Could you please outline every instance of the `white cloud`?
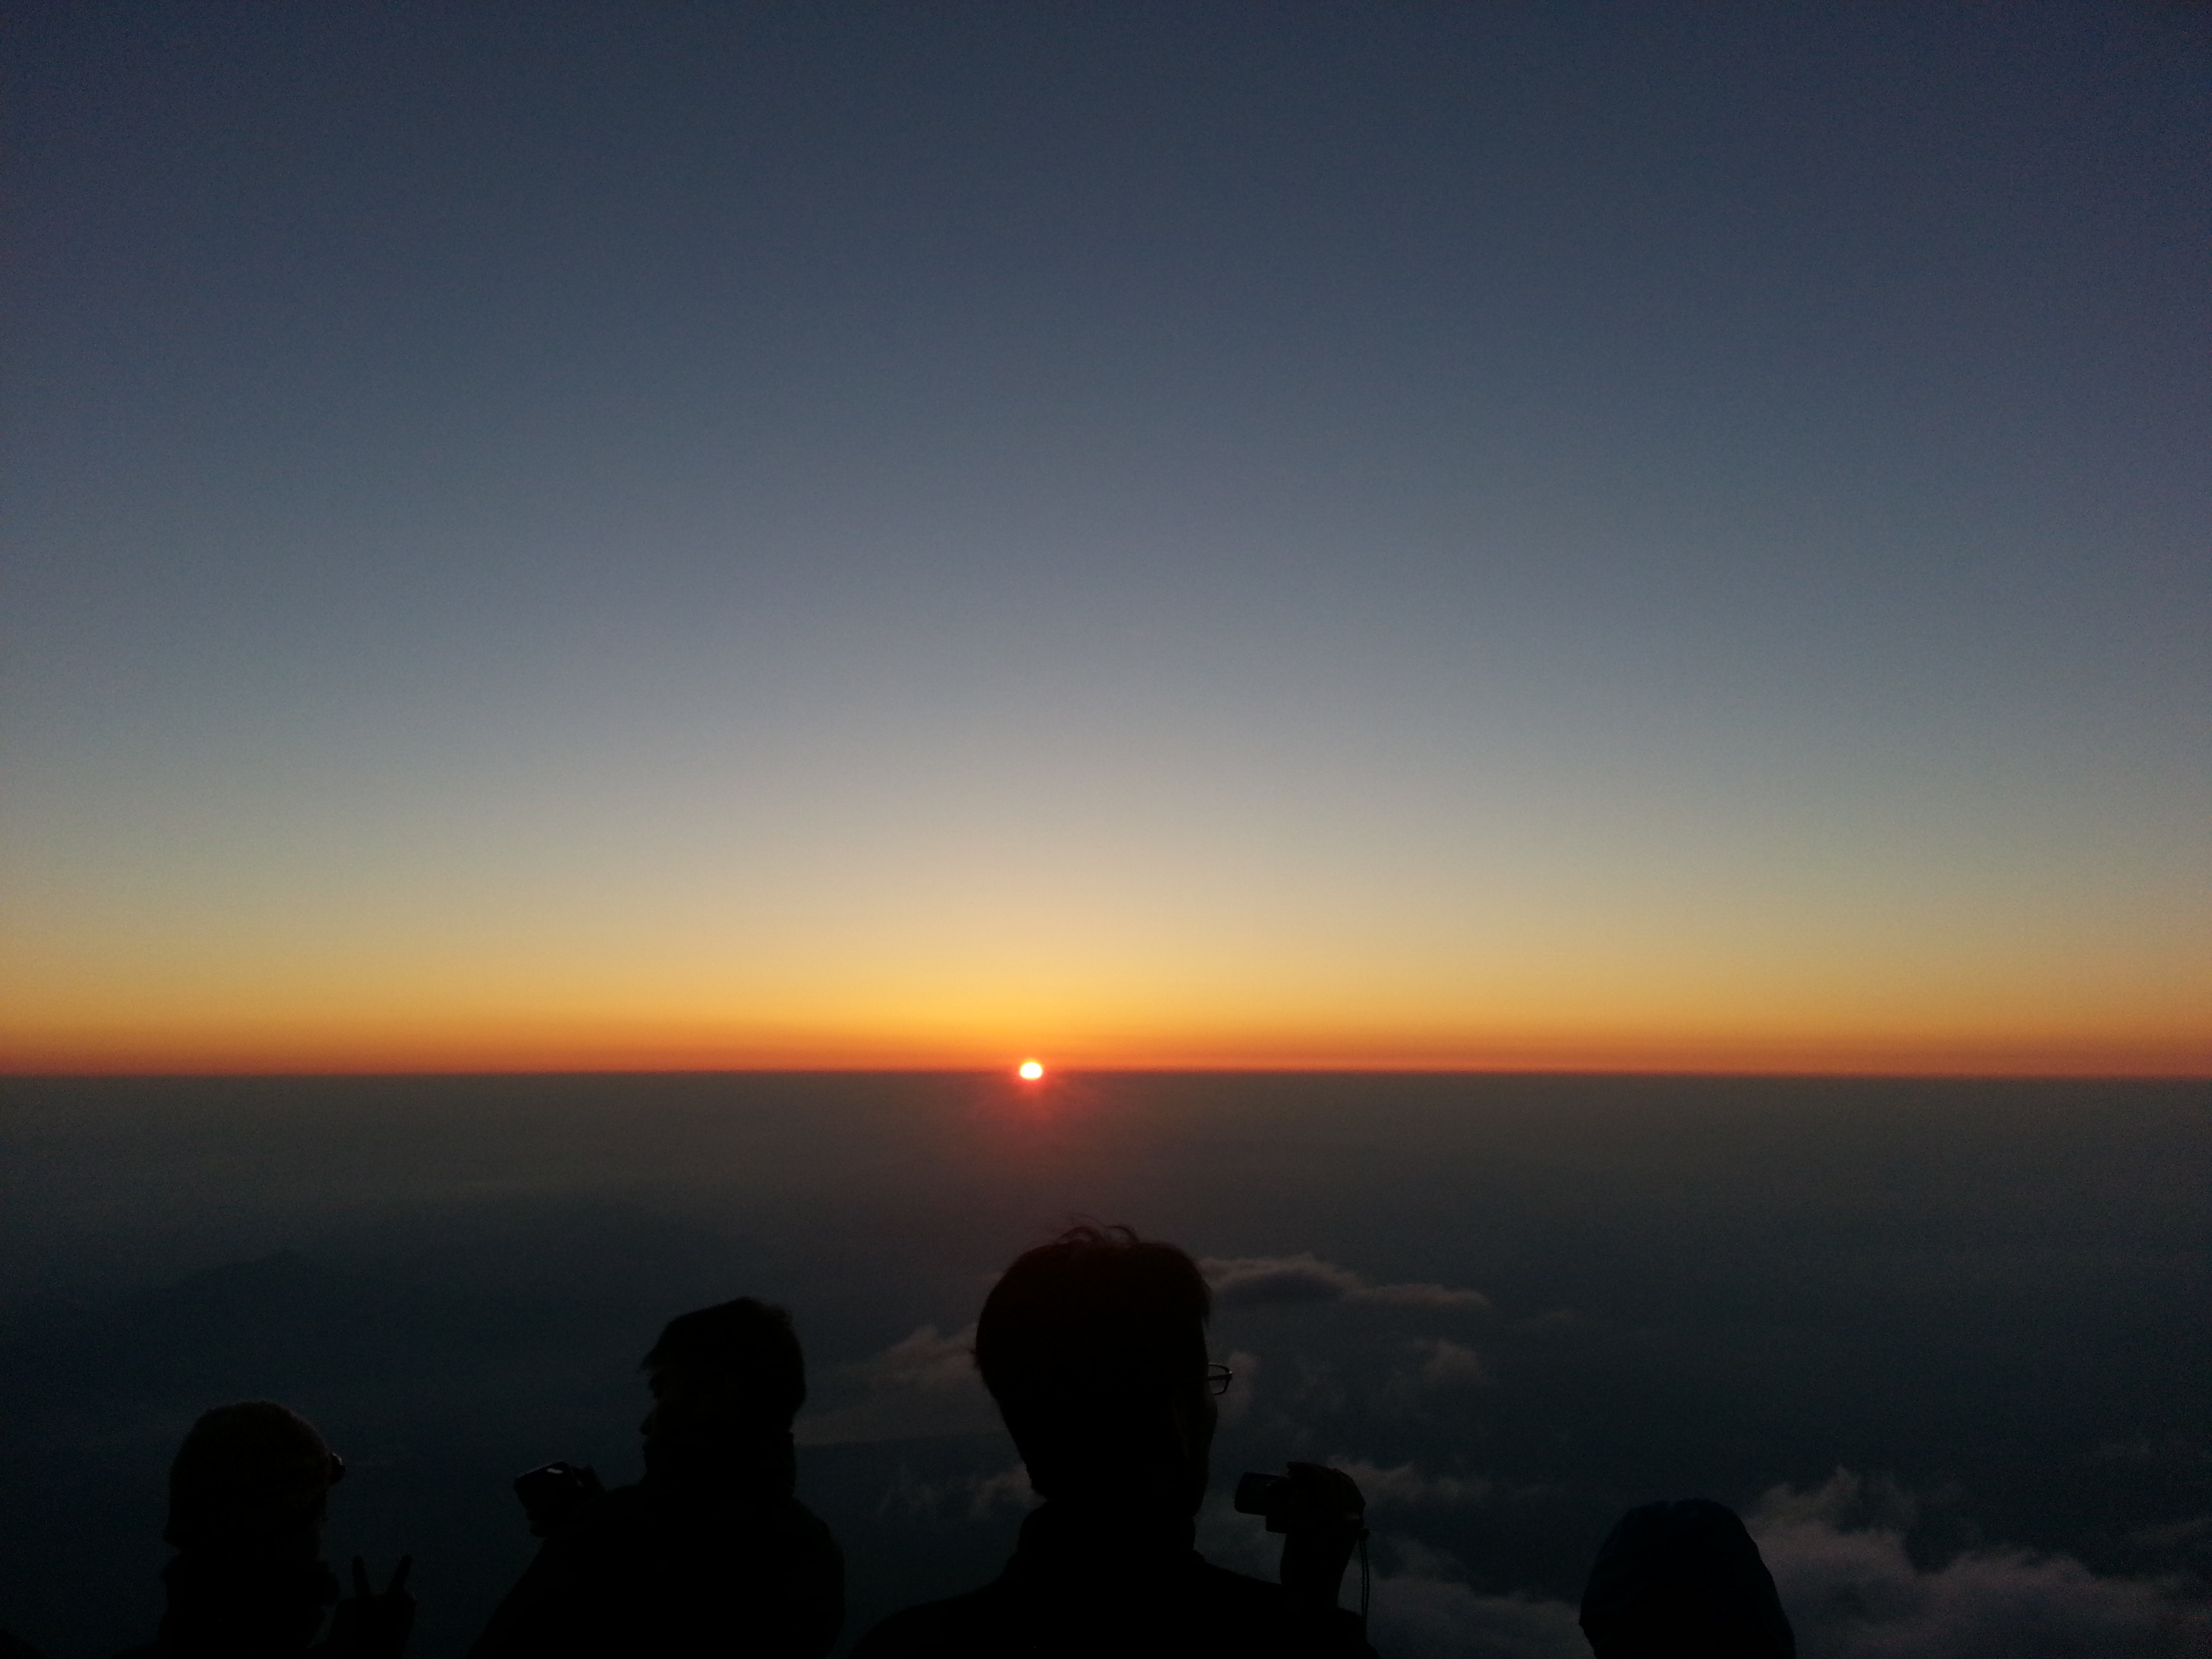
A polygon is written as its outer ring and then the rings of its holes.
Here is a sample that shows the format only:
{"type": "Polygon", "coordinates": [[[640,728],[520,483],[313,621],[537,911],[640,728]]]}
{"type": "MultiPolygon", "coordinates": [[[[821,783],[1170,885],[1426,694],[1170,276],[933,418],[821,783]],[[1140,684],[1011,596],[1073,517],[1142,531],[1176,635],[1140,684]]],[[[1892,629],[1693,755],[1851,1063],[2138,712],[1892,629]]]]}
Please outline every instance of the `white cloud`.
{"type": "Polygon", "coordinates": [[[863,1397],[841,1407],[801,1417],[793,1430],[799,1444],[823,1445],[987,1433],[998,1426],[999,1418],[973,1363],[974,1326],[947,1334],[927,1324],[877,1354],[836,1374],[832,1383],[848,1394],[858,1389],[863,1397]]]}
{"type": "MultiPolygon", "coordinates": [[[[1563,1602],[1526,1597],[1479,1595],[1462,1581],[1463,1569],[1454,1557],[1407,1536],[1394,1534],[1376,1540],[1376,1554],[1390,1569],[1374,1578],[1370,1633],[1375,1647],[1392,1659],[1589,1659],[1573,1607],[1563,1602]]],[[[1209,1561],[1270,1581],[1276,1577],[1282,1540],[1262,1531],[1257,1518],[1231,1514],[1217,1495],[1200,1518],[1200,1546],[1209,1561]]],[[[1366,1473],[1439,1492],[1445,1486],[1410,1471],[1376,1471],[1373,1465],[1346,1465],[1358,1479],[1366,1473]]],[[[1346,1577],[1343,1601],[1356,1605],[1357,1565],[1346,1577]]]]}
{"type": "Polygon", "coordinates": [[[1294,1361],[1296,1376],[1271,1384],[1270,1401],[1276,1408],[1273,1426],[1297,1438],[1304,1424],[1342,1413],[1351,1408],[1353,1397],[1335,1366],[1327,1360],[1300,1355],[1294,1361]]]}
{"type": "Polygon", "coordinates": [[[1440,1310],[1487,1310],[1492,1306],[1487,1297],[1478,1291],[1430,1283],[1415,1282],[1366,1286],[1352,1292],[1346,1299],[1353,1302],[1420,1309],[1440,1310]]]}
{"type": "MultiPolygon", "coordinates": [[[[2200,1659],[2212,1650],[2212,1603],[2179,1582],[2100,1577],[2075,1559],[2003,1547],[1972,1551],[1931,1571],[1915,1567],[1904,1545],[1919,1506],[1895,1481],[1843,1473],[1810,1492],[1778,1487],[1765,1495],[1749,1518],[1796,1632],[1801,1659],[2200,1659]]],[[[1371,1621],[1374,1645],[1397,1659],[1588,1659],[1572,1602],[1530,1595],[1487,1595],[1474,1591],[1451,1555],[1401,1534],[1378,1533],[1371,1621]]],[[[1494,1489],[1486,1480],[1428,1474],[1413,1462],[1391,1467],[1340,1457],[1331,1461],[1355,1478],[1375,1512],[1483,1503],[1494,1489]]],[[[1206,1547],[1244,1571],[1273,1577],[1272,1540],[1232,1535],[1224,1516],[1210,1528],[1206,1547]]]]}
{"type": "Polygon", "coordinates": [[[1464,1583],[1462,1565],[1448,1553],[1401,1534],[1378,1539],[1378,1549],[1394,1569],[1374,1580],[1370,1636],[1377,1650],[1401,1659],[1589,1659],[1574,1607],[1560,1601],[1516,1595],[1481,1595],[1464,1583]]]}
{"type": "Polygon", "coordinates": [[[926,1325],[861,1364],[860,1370],[888,1384],[934,1390],[958,1389],[977,1381],[973,1357],[975,1327],[972,1324],[954,1334],[942,1335],[934,1325],[926,1325]]]}
{"type": "Polygon", "coordinates": [[[1480,1292],[1426,1283],[1372,1285],[1356,1271],[1304,1254],[1278,1257],[1203,1258],[1199,1265],[1213,1288],[1218,1304],[1227,1307],[1340,1302],[1437,1310],[1479,1310],[1491,1306],[1480,1292]]]}
{"type": "Polygon", "coordinates": [[[1386,1468],[1364,1460],[1331,1458],[1330,1462],[1352,1477],[1371,1510],[1401,1507],[1452,1507],[1480,1503],[1492,1492],[1492,1483],[1481,1478],[1426,1474],[1413,1462],[1386,1468]]]}
{"type": "Polygon", "coordinates": [[[1203,1258],[1199,1266],[1213,1289],[1218,1305],[1230,1306],[1337,1301],[1364,1287],[1364,1281],[1352,1271],[1322,1261],[1310,1253],[1290,1257],[1203,1258]]]}
{"type": "Polygon", "coordinates": [[[1437,1389],[1478,1385],[1488,1382],[1488,1374],[1479,1355],[1468,1346],[1444,1339],[1427,1339],[1415,1345],[1425,1355],[1416,1373],[1422,1383],[1430,1389],[1437,1389]]]}
{"type": "Polygon", "coordinates": [[[1589,1647],[1577,1624],[1576,1608],[1559,1601],[1480,1595],[1463,1583],[1428,1577],[1401,1576],[1378,1578],[1374,1583],[1370,1638],[1376,1648],[1396,1659],[1589,1659],[1589,1647]]]}
{"type": "Polygon", "coordinates": [[[1784,1485],[1772,1487],[1759,1498],[1751,1525],[1772,1530],[1798,1525],[1825,1526],[1838,1531],[1879,1531],[1902,1534],[1910,1531],[1918,1518],[1919,1504],[1915,1497],[1892,1477],[1885,1475],[1865,1476],[1839,1468],[1826,1484],[1802,1492],[1784,1485]]]}
{"type": "Polygon", "coordinates": [[[930,1522],[988,1520],[1001,1510],[1024,1511],[1037,1502],[1023,1463],[1018,1461],[999,1471],[933,1482],[916,1480],[904,1466],[877,1508],[878,1515],[896,1514],[930,1522]]]}
{"type": "MultiPolygon", "coordinates": [[[[1389,1414],[1418,1417],[1426,1416],[1440,1407],[1438,1396],[1454,1396],[1469,1389],[1486,1385],[1491,1380],[1480,1356],[1468,1346],[1443,1338],[1423,1338],[1406,1345],[1414,1358],[1412,1365],[1395,1368],[1372,1401],[1377,1409],[1389,1414]]],[[[1448,1409],[1461,1410],[1458,1402],[1449,1402],[1448,1409]]]]}
{"type": "Polygon", "coordinates": [[[1749,1519],[1797,1635],[1801,1659],[2194,1659],[2212,1649],[2212,1606],[2170,1583],[2098,1577],[2075,1559],[2003,1548],[1968,1552],[1933,1572],[1917,1570],[1905,1551],[1903,1528],[1911,1523],[1911,1500],[1891,1485],[1842,1472],[1809,1493],[1778,1487],[1765,1498],[1749,1519]]]}
{"type": "Polygon", "coordinates": [[[971,1478],[968,1485],[969,1518],[982,1519],[1003,1507],[1024,1511],[1038,1502],[1027,1474],[1025,1465],[1018,1461],[994,1474],[971,1478]]]}

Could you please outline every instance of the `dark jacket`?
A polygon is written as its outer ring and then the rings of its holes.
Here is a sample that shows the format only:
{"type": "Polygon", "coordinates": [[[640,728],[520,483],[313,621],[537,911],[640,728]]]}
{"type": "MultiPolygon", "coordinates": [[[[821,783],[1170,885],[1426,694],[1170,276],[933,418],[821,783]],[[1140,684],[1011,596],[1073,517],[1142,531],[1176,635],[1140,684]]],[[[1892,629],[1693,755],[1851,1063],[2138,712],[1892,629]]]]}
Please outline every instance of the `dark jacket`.
{"type": "Polygon", "coordinates": [[[550,1536],[471,1650],[471,1659],[544,1659],[550,1656],[647,1656],[665,1659],[818,1659],[835,1644],[842,1620],[842,1556],[825,1525],[795,1498],[787,1441],[781,1457],[695,1457],[649,1466],[644,1480],[592,1500],[550,1536]]]}
{"type": "Polygon", "coordinates": [[[903,1610],[884,1620],[854,1648],[851,1659],[1012,1659],[1016,1656],[1146,1656],[1146,1659],[1373,1659],[1354,1615],[1340,1610],[1300,1607],[1277,1585],[1208,1565],[1193,1547],[1193,1524],[1185,1518],[1141,1528],[1047,1504],[1026,1518],[1015,1553],[998,1581],[966,1595],[903,1610]]]}
{"type": "Polygon", "coordinates": [[[126,1659],[301,1659],[311,1651],[328,1609],[339,1598],[339,1583],[313,1550],[312,1540],[303,1547],[282,1552],[252,1549],[188,1549],[176,1554],[162,1571],[167,1605],[155,1642],[117,1656],[126,1659]]]}

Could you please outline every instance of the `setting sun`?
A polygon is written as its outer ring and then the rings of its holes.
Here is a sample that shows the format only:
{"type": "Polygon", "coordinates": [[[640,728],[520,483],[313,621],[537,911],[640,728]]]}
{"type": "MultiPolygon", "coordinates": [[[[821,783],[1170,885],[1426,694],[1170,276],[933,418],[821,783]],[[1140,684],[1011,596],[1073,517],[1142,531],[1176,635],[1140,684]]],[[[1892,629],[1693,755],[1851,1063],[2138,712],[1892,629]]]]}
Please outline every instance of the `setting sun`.
{"type": "Polygon", "coordinates": [[[1028,1060],[1021,1063],[1018,1068],[1018,1074],[1024,1081],[1037,1081],[1042,1077],[1044,1069],[1040,1062],[1034,1060],[1028,1060]]]}

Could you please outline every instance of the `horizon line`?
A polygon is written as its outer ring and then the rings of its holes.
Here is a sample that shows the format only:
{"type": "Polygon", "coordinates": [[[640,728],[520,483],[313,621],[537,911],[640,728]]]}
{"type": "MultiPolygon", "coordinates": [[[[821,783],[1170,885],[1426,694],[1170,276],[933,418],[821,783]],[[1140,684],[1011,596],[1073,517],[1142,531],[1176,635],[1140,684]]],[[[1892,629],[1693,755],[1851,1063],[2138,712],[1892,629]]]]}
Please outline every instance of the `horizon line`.
{"type": "MultiPolygon", "coordinates": [[[[1738,1067],[1716,1066],[1466,1065],[1380,1061],[1302,1064],[1285,1062],[1202,1062],[1172,1064],[1078,1064],[1048,1066],[1044,1080],[1067,1076],[1377,1076],[1499,1078],[1596,1078],[1790,1081],[2096,1083],[2212,1083],[2212,1070],[2114,1070],[1738,1067]]],[[[0,1064],[0,1082],[289,1080],[448,1080],[459,1079],[726,1077],[1012,1077],[1018,1061],[996,1065],[808,1064],[732,1066],[290,1066],[180,1069],[177,1068],[17,1069],[0,1064]]]]}

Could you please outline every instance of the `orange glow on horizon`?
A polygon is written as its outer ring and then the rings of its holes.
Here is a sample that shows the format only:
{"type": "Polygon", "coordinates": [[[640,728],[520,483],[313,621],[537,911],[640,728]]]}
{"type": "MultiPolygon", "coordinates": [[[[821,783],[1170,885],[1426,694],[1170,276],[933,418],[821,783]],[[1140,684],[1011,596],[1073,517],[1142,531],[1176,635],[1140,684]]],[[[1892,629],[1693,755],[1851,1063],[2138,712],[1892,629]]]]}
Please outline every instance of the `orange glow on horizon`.
{"type": "MultiPolygon", "coordinates": [[[[1484,1031],[1071,1033],[1054,1045],[1065,1065],[1088,1071],[1343,1071],[2099,1078],[2212,1078],[2212,1044],[2194,1031],[1778,1030],[1524,1029],[1484,1031]]],[[[0,1048],[0,1075],[438,1074],[757,1071],[988,1071],[993,1042],[961,1031],[720,1030],[646,1022],[489,1021],[429,1029],[398,1021],[379,1028],[319,1025],[12,1031],[0,1048]]],[[[1032,1059],[1016,1068],[1024,1085],[1042,1080],[1043,1066],[1032,1059]]]]}
{"type": "Polygon", "coordinates": [[[2143,886],[2101,908],[2024,908],[1982,890],[1796,886],[1778,870],[1738,890],[1710,871],[1701,885],[1662,860],[1620,876],[1541,863],[1379,873],[1358,882],[1247,881],[1200,857],[1180,865],[1133,854],[1124,874],[1096,885],[973,871],[948,851],[942,868],[860,858],[831,870],[790,862],[767,897],[722,870],[688,872],[672,892],[610,878],[548,896],[536,876],[507,889],[432,866],[416,878],[254,896],[253,872],[185,884],[163,905],[152,888],[16,880],[0,951],[0,1073],[20,1075],[836,1071],[964,1071],[1049,1090],[1060,1071],[1425,1071],[2033,1077],[2212,1077],[2212,938],[2191,903],[2143,886]]]}
{"type": "Polygon", "coordinates": [[[335,961],[313,952],[128,957],[106,942],[58,935],[0,963],[0,1075],[75,1075],[901,1071],[974,1072],[1049,1087],[1043,1052],[1055,1071],[1364,1071],[2093,1078],[2212,1077],[2212,987],[2188,951],[2114,968],[1996,962],[1966,952],[1899,975],[1880,952],[1743,961],[1721,948],[1663,957],[1636,939],[1513,957],[1495,940],[1460,960],[1371,949],[1363,975],[1295,957],[1103,949],[1062,962],[1002,961],[953,950],[829,961],[611,955],[605,963],[517,947],[445,957],[397,949],[335,961]]]}

